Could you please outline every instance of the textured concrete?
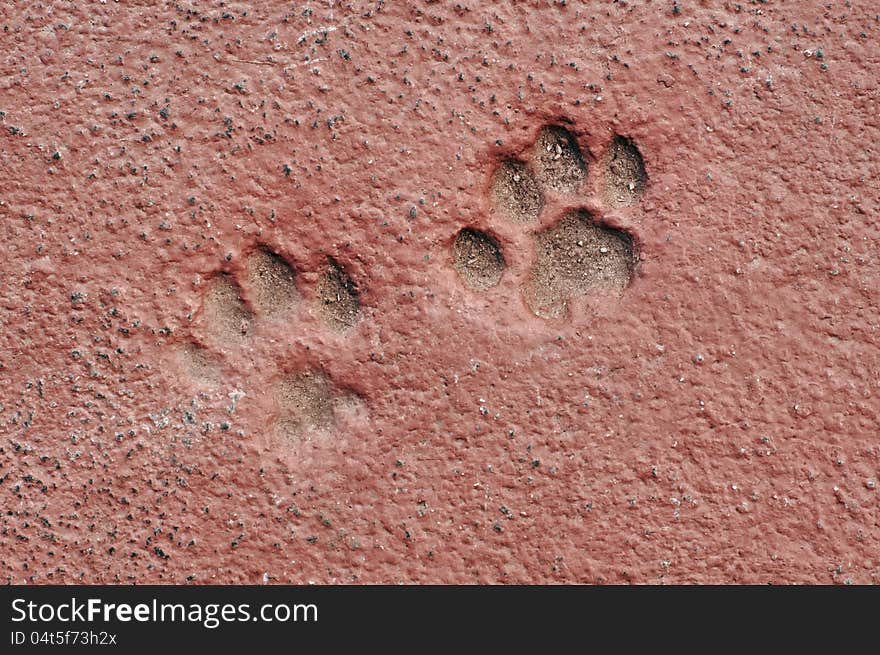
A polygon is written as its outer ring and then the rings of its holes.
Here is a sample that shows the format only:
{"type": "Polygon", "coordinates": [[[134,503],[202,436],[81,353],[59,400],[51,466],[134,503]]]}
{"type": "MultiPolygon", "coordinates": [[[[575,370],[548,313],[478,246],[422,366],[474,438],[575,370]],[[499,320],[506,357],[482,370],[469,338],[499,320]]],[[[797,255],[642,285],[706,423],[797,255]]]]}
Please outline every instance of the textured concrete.
{"type": "Polygon", "coordinates": [[[869,3],[327,2],[158,3],[24,2],[0,5],[0,227],[2,231],[0,369],[0,569],[3,581],[43,583],[479,582],[872,583],[880,578],[878,268],[878,21],[869,3]],[[506,161],[522,161],[535,205],[523,220],[509,220],[493,198],[493,180],[506,161]],[[556,177],[541,152],[578,164],[576,154],[539,148],[552,126],[570,134],[586,170],[556,177]],[[629,143],[640,153],[648,180],[621,183],[608,176],[638,167],[614,165],[616,148],[629,143]],[[490,237],[463,264],[452,245],[465,227],[490,237]],[[558,222],[573,210],[587,222],[579,227],[558,222]]]}

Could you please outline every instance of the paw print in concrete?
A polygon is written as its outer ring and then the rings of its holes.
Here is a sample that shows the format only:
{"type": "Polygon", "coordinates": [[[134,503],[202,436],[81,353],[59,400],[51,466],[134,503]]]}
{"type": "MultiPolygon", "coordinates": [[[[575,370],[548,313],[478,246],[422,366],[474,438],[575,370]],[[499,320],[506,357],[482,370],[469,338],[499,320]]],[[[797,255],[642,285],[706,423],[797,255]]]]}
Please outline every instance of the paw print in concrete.
{"type": "Polygon", "coordinates": [[[209,275],[201,295],[201,306],[194,319],[191,337],[180,350],[180,361],[193,380],[213,387],[221,382],[228,359],[248,361],[248,357],[236,357],[244,353],[256,353],[250,360],[253,371],[241,371],[259,386],[267,370],[271,381],[264,389],[257,389],[258,405],[267,407],[273,418],[266,435],[271,446],[283,450],[287,460],[308,461],[315,449],[333,440],[339,412],[360,407],[358,395],[337,384],[319,367],[302,363],[302,358],[292,357],[290,361],[260,362],[260,353],[267,351],[257,341],[272,335],[294,335],[317,328],[325,332],[313,341],[323,343],[327,333],[343,334],[355,326],[361,314],[359,289],[342,264],[328,257],[320,270],[311,272],[311,293],[307,293],[298,271],[288,259],[263,244],[252,249],[239,264],[209,275]],[[318,321],[303,320],[306,311],[318,321]]]}
{"type": "Polygon", "coordinates": [[[541,128],[531,146],[501,158],[491,175],[489,182],[490,213],[486,222],[498,227],[494,232],[473,227],[463,228],[452,242],[452,263],[463,284],[474,291],[485,291],[499,283],[506,268],[501,236],[513,229],[528,230],[533,246],[530,269],[517,276],[525,304],[535,315],[547,319],[565,317],[573,297],[588,295],[621,295],[635,275],[637,259],[636,244],[631,234],[612,225],[610,218],[637,204],[644,192],[648,180],[641,154],[632,140],[616,135],[597,157],[581,146],[571,130],[557,124],[541,128]]]}

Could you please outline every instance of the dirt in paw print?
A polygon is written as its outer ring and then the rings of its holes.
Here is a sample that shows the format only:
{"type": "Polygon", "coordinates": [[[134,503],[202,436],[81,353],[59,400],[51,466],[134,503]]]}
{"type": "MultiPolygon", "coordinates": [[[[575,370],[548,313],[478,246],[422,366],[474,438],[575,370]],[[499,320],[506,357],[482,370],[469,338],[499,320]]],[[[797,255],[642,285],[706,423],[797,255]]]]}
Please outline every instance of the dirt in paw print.
{"type": "Polygon", "coordinates": [[[509,160],[502,163],[497,169],[493,176],[491,187],[492,198],[497,208],[510,219],[516,222],[525,223],[531,222],[537,219],[544,207],[544,193],[533,172],[526,163],[516,160],[509,160]]]}
{"type": "Polygon", "coordinates": [[[321,314],[326,324],[336,330],[343,331],[354,326],[358,319],[360,308],[359,292],[356,285],[339,263],[329,257],[318,282],[318,293],[321,314]]]}
{"type": "Polygon", "coordinates": [[[465,285],[474,290],[485,290],[497,284],[505,268],[505,263],[498,241],[489,234],[471,229],[465,228],[458,233],[453,244],[453,254],[454,266],[465,285]]]}
{"type": "Polygon", "coordinates": [[[300,460],[309,456],[324,445],[333,441],[339,414],[360,408],[361,400],[356,394],[333,383],[322,370],[308,368],[292,373],[285,374],[275,388],[275,398],[278,409],[278,418],[275,427],[280,446],[300,460]]]}
{"type": "Polygon", "coordinates": [[[226,274],[217,274],[211,281],[204,298],[203,309],[207,330],[212,337],[225,345],[235,344],[246,338],[249,332],[253,318],[253,314],[242,298],[240,288],[235,280],[226,274]]]}
{"type": "Polygon", "coordinates": [[[573,135],[567,129],[557,126],[549,126],[542,129],[539,133],[532,150],[532,160],[539,181],[544,187],[560,193],[575,193],[587,177],[587,167],[580,149],[573,135]]]}
{"type": "Polygon", "coordinates": [[[604,200],[611,205],[622,206],[629,206],[638,202],[644,191],[647,181],[647,176],[642,155],[631,140],[617,135],[606,152],[604,163],[606,174],[604,180],[604,200]]]}
{"type": "Polygon", "coordinates": [[[525,306],[535,315],[549,320],[565,317],[574,298],[585,296],[619,297],[625,291],[636,274],[639,255],[635,238],[619,224],[628,222],[618,212],[638,204],[647,186],[648,179],[642,154],[631,139],[616,134],[597,157],[581,146],[572,130],[560,125],[547,125],[539,129],[531,145],[521,151],[503,154],[489,177],[489,212],[485,218],[485,226],[469,226],[460,230],[452,241],[452,263],[463,284],[471,290],[481,292],[499,284],[505,271],[504,236],[509,235],[509,242],[519,241],[511,231],[526,229],[533,243],[528,271],[514,271],[525,306]]]}
{"type": "Polygon", "coordinates": [[[273,316],[293,309],[299,301],[300,295],[296,286],[295,273],[290,264],[277,254],[264,247],[259,247],[247,259],[247,274],[248,284],[253,293],[253,299],[256,310],[267,316],[273,316]]]}
{"type": "Polygon", "coordinates": [[[526,302],[536,315],[546,318],[558,318],[565,314],[567,299],[574,295],[604,290],[619,292],[626,288],[632,276],[633,261],[632,240],[626,233],[596,223],[587,211],[578,210],[572,212],[550,227],[536,233],[536,260],[523,289],[526,302]]]}

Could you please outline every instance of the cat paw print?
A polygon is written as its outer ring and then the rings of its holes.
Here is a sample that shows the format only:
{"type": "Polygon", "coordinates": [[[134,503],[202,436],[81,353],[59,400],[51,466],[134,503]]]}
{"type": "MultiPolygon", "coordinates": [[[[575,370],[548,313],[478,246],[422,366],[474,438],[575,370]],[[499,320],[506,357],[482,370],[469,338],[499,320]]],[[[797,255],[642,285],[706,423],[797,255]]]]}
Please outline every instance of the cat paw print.
{"type": "Polygon", "coordinates": [[[590,150],[581,146],[573,133],[564,126],[549,125],[541,128],[532,144],[521,151],[500,157],[488,183],[489,211],[487,221],[498,230],[467,227],[458,232],[452,243],[452,264],[464,285],[474,291],[485,291],[499,283],[507,267],[501,236],[513,229],[527,232],[533,245],[529,269],[516,275],[525,305],[538,317],[549,319],[565,317],[573,298],[587,295],[621,295],[635,275],[638,258],[635,241],[629,232],[618,227],[620,214],[637,204],[644,193],[648,180],[642,155],[632,140],[617,135],[594,157],[590,150]]]}
{"type": "Polygon", "coordinates": [[[255,403],[271,417],[265,435],[268,448],[280,450],[283,460],[307,461],[326,444],[334,442],[340,415],[359,410],[363,404],[358,394],[334,382],[325,370],[314,364],[316,354],[307,346],[308,354],[276,348],[276,344],[304,339],[307,343],[325,344],[332,334],[343,335],[358,324],[361,314],[360,291],[342,264],[328,257],[319,270],[303,274],[285,257],[264,245],[256,246],[238,262],[209,275],[201,294],[201,305],[194,318],[190,335],[179,351],[182,364],[192,380],[210,386],[218,386],[232,366],[251,384],[247,395],[256,395],[255,403]],[[324,334],[307,334],[318,330],[324,334]]]}

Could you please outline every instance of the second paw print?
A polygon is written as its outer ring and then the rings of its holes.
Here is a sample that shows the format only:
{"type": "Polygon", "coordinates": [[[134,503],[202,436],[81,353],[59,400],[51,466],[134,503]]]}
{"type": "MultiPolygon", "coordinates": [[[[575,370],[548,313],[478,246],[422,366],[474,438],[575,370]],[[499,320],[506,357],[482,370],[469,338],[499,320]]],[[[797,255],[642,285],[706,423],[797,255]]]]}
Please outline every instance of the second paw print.
{"type": "Polygon", "coordinates": [[[535,315],[547,319],[564,318],[574,297],[595,294],[619,295],[628,287],[636,273],[638,259],[637,244],[630,232],[611,225],[610,214],[622,212],[638,204],[645,190],[648,179],[641,153],[632,141],[616,135],[597,157],[581,146],[573,133],[562,125],[548,125],[541,128],[530,146],[519,152],[507,153],[499,159],[488,180],[490,218],[499,217],[497,233],[474,225],[463,228],[455,236],[452,245],[452,263],[464,285],[475,291],[484,292],[499,283],[507,267],[503,241],[510,230],[527,230],[534,246],[529,270],[520,276],[523,302],[535,315]]]}
{"type": "Polygon", "coordinates": [[[333,351],[318,352],[327,348],[329,334],[345,335],[361,318],[360,291],[344,267],[337,260],[328,257],[314,275],[302,276],[286,258],[264,245],[254,247],[244,258],[241,265],[212,273],[206,282],[191,336],[180,351],[184,368],[194,380],[213,386],[220,382],[231,358],[241,366],[253,365],[254,371],[241,371],[249,377],[261,370],[268,373],[271,379],[265,389],[259,386],[266,378],[257,377],[256,400],[258,406],[265,407],[273,419],[265,434],[270,448],[287,460],[306,461],[312,452],[334,442],[337,436],[336,425],[340,414],[362,405],[359,395],[333,380],[323,368],[314,362],[335,356],[333,351]],[[307,357],[279,353],[266,362],[263,353],[274,351],[277,341],[297,342],[304,339],[307,344],[307,357]],[[302,309],[319,320],[303,322],[302,309]],[[312,284],[303,286],[302,277],[312,278],[312,284]],[[311,301],[303,293],[310,288],[311,301]]]}

